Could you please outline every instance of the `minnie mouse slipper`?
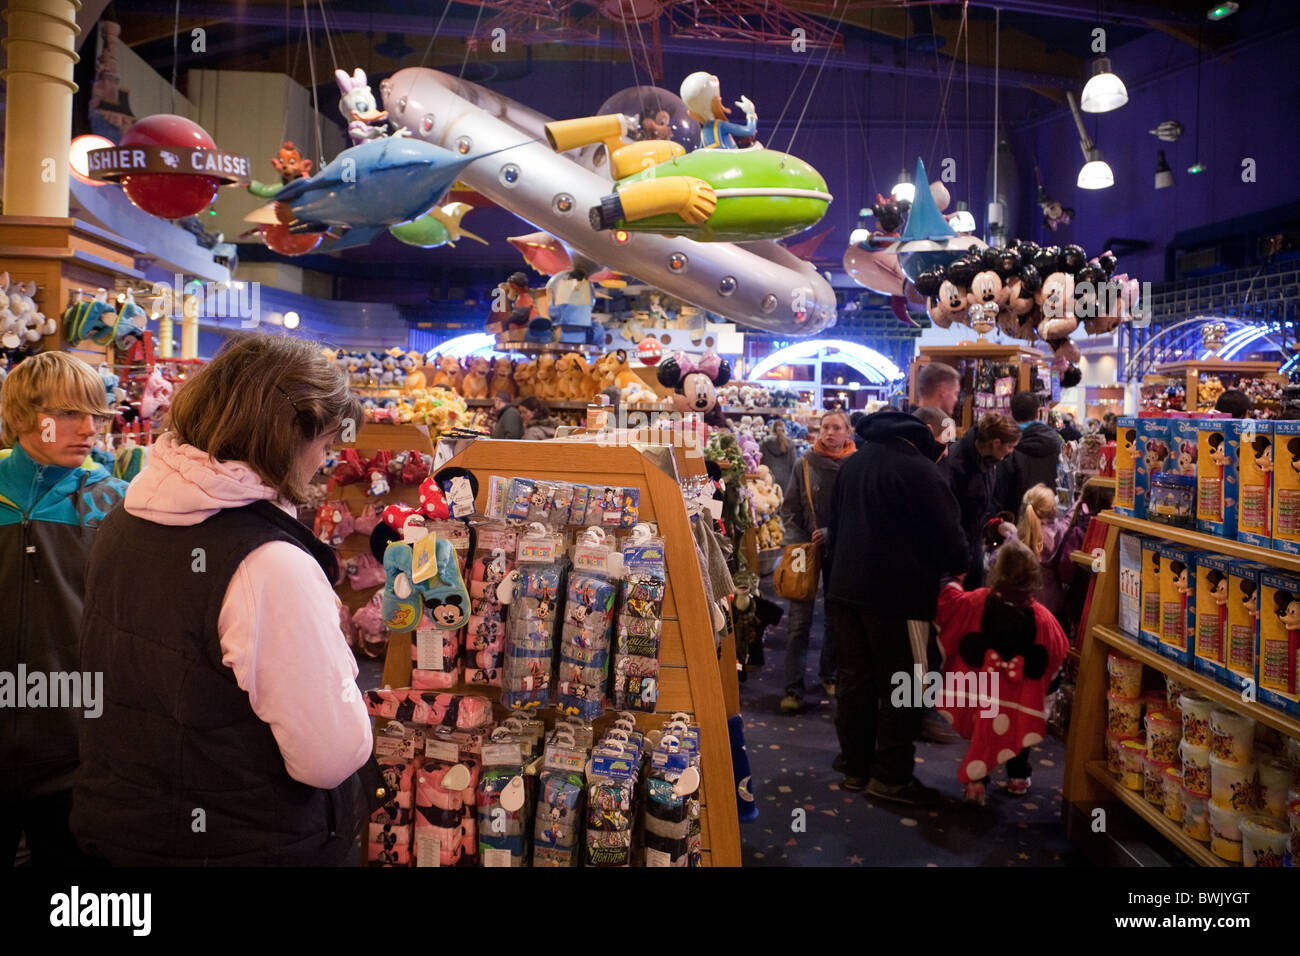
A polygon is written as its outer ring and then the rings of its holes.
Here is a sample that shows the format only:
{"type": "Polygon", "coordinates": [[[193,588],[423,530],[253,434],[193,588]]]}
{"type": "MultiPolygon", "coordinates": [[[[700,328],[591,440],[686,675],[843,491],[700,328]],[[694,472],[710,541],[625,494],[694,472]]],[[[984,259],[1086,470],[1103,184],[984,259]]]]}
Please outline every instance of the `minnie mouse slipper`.
{"type": "Polygon", "coordinates": [[[470,599],[463,580],[453,546],[450,541],[439,537],[435,543],[435,557],[437,568],[437,575],[417,585],[422,595],[427,611],[435,626],[444,629],[459,629],[469,616],[470,599]]]}

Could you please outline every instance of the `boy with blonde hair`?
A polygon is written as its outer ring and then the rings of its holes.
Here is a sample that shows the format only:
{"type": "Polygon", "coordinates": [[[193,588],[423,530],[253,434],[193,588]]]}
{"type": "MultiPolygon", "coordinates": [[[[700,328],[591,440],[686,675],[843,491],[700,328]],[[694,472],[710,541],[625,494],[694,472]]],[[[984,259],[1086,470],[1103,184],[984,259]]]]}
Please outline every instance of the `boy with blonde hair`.
{"type": "Polygon", "coordinates": [[[0,861],[14,859],[20,836],[25,831],[34,866],[65,865],[79,860],[68,826],[73,780],[78,764],[78,737],[82,715],[92,717],[102,705],[94,678],[80,673],[80,638],[85,572],[97,524],[120,502],[127,486],[88,458],[95,441],[110,416],[104,383],[92,368],[65,352],[45,352],[22,361],[8,374],[0,395],[0,497],[0,593],[6,594],[8,612],[0,616],[0,861]]]}

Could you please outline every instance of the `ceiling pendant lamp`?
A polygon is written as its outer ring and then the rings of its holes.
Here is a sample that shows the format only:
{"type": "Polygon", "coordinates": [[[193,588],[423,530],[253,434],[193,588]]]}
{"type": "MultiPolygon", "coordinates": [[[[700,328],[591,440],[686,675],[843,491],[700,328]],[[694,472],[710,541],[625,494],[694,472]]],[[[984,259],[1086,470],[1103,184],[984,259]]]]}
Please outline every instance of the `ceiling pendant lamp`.
{"type": "Polygon", "coordinates": [[[910,180],[905,168],[900,173],[899,182],[891,189],[891,196],[900,203],[906,203],[910,204],[914,200],[916,187],[910,180]]]}
{"type": "Polygon", "coordinates": [[[1099,113],[1108,112],[1121,107],[1128,102],[1128,93],[1123,82],[1111,69],[1110,58],[1102,56],[1094,62],[1093,74],[1084,87],[1081,99],[1081,107],[1084,112],[1099,113]]]}
{"type": "Polygon", "coordinates": [[[1114,176],[1112,170],[1104,160],[1101,152],[1086,132],[1079,106],[1072,92],[1067,91],[1067,98],[1079,132],[1081,149],[1086,162],[1078,174],[1077,183],[1078,188],[1093,190],[1108,188],[1114,184],[1114,176]]]}
{"type": "Polygon", "coordinates": [[[1172,171],[1166,159],[1164,150],[1158,150],[1158,162],[1155,174],[1155,189],[1161,189],[1170,187],[1174,185],[1174,181],[1172,171]]]}

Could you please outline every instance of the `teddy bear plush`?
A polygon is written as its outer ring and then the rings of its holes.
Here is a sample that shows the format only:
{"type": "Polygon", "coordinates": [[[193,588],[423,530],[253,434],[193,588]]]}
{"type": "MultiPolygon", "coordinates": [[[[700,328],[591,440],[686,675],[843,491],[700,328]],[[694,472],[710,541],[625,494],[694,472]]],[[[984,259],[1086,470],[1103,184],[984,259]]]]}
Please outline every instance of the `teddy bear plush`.
{"type": "Polygon", "coordinates": [[[487,358],[480,356],[473,356],[468,361],[468,368],[461,382],[460,391],[465,398],[482,399],[488,397],[488,376],[490,364],[487,358]]]}

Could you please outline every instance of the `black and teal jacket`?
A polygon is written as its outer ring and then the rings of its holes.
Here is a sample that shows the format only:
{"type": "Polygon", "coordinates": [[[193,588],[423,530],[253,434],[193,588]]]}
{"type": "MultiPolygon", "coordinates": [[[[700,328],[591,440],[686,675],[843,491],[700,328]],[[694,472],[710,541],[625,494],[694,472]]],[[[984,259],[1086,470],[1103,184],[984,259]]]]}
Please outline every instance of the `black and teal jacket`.
{"type": "MultiPolygon", "coordinates": [[[[90,460],[75,469],[37,463],[19,446],[0,452],[0,593],[5,594],[5,613],[0,614],[0,669],[16,682],[20,663],[27,673],[80,672],[80,634],[86,569],[95,532],[103,518],[121,502],[127,485],[90,460]]],[[[83,710],[70,708],[5,706],[0,707],[0,801],[25,796],[39,796],[71,788],[78,762],[78,736],[83,710]]]]}

